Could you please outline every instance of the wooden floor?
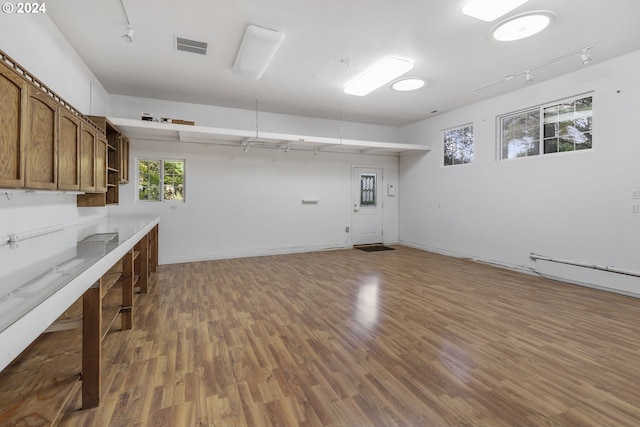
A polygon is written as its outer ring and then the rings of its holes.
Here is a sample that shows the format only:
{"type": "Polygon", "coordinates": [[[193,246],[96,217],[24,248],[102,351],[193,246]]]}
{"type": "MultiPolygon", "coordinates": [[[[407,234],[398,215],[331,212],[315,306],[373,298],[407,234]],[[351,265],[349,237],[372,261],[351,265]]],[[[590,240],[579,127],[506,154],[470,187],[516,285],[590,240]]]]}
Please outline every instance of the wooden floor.
{"type": "Polygon", "coordinates": [[[62,426],[583,426],[640,426],[640,300],[520,274],[398,246],[396,251],[371,252],[348,250],[161,266],[151,292],[138,298],[134,329],[109,335],[102,354],[107,367],[102,379],[103,398],[99,408],[68,413],[63,419],[62,426]]]}

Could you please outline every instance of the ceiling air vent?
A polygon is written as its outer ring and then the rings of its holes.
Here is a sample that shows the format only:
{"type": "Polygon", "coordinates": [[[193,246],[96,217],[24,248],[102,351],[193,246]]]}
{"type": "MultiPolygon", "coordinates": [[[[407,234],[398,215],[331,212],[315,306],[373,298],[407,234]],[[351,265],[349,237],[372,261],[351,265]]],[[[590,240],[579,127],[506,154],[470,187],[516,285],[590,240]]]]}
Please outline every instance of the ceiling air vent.
{"type": "Polygon", "coordinates": [[[177,50],[189,52],[199,54],[206,55],[207,43],[199,41],[192,40],[180,37],[176,37],[176,44],[177,50]]]}

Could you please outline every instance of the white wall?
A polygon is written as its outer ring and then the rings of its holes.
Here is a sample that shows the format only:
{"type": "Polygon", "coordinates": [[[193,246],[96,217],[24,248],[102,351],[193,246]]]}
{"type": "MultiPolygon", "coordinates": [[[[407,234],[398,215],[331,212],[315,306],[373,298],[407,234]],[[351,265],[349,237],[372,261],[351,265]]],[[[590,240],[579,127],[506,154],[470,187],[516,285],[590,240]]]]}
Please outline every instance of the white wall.
{"type": "Polygon", "coordinates": [[[0,49],[10,56],[37,78],[81,112],[88,115],[107,115],[108,111],[109,96],[102,85],[46,14],[9,14],[1,13],[0,18],[0,49]]]}
{"type": "MultiPolygon", "coordinates": [[[[131,144],[131,183],[120,187],[120,204],[109,208],[110,214],[154,214],[160,216],[160,263],[168,263],[319,250],[350,246],[351,240],[344,227],[351,226],[351,165],[383,167],[385,175],[385,183],[397,184],[399,158],[391,156],[355,155],[320,152],[317,156],[310,152],[252,148],[246,153],[239,147],[190,144],[175,142],[154,142],[133,140],[131,144]],[[186,159],[186,203],[135,202],[135,159],[146,157],[176,159],[186,159]],[[318,198],[318,205],[302,205],[302,198],[318,198]]],[[[390,243],[398,242],[398,198],[384,196],[384,241],[390,243]]]]}
{"type": "Polygon", "coordinates": [[[407,245],[458,256],[474,258],[526,270],[533,269],[572,281],[640,295],[640,281],[631,277],[534,261],[528,255],[533,253],[640,272],[640,215],[632,213],[631,189],[640,189],[640,136],[636,130],[640,89],[637,78],[640,73],[640,51],[604,63],[596,64],[553,80],[531,85],[517,91],[404,127],[402,131],[404,142],[430,144],[435,149],[424,157],[402,157],[400,163],[400,241],[407,245]],[[593,90],[594,149],[586,151],[539,156],[498,162],[496,144],[496,116],[593,90]],[[443,167],[442,130],[470,122],[474,125],[475,155],[473,164],[443,167]]]}
{"type": "MultiPolygon", "coordinates": [[[[108,94],[90,70],[69,44],[46,14],[30,15],[2,14],[0,16],[0,48],[42,82],[84,114],[104,115],[108,112],[108,94]]],[[[54,225],[66,225],[88,221],[107,214],[106,208],[76,208],[76,195],[51,192],[28,193],[11,191],[10,197],[5,195],[6,191],[0,189],[0,238],[8,234],[48,227],[54,225]]]]}
{"type": "MultiPolygon", "coordinates": [[[[142,204],[134,202],[134,182],[121,187],[120,206],[109,208],[77,208],[74,195],[44,192],[28,193],[12,191],[9,197],[0,189],[0,236],[60,224],[65,225],[92,220],[109,212],[119,214],[142,212],[160,214],[162,218],[160,253],[162,262],[170,262],[327,248],[343,246],[350,240],[343,227],[350,226],[350,176],[352,164],[384,167],[389,181],[397,184],[397,157],[355,156],[322,153],[318,156],[292,151],[284,158],[282,152],[253,149],[248,153],[226,148],[179,144],[132,141],[131,177],[135,177],[135,160],[137,156],[187,158],[188,201],[172,211],[167,204],[142,204]],[[301,197],[321,197],[318,206],[302,206],[301,197]]],[[[194,120],[200,125],[254,130],[256,123],[255,111],[110,95],[106,91],[46,15],[21,16],[0,14],[0,48],[83,113],[139,119],[141,111],[154,113],[156,117],[168,117],[194,120]]],[[[397,128],[259,112],[259,129],[265,131],[339,137],[342,128],[344,138],[396,142],[400,136],[397,128]]],[[[397,198],[392,198],[385,208],[385,239],[389,242],[397,241],[397,198]]]]}
{"type": "MultiPolygon", "coordinates": [[[[159,257],[161,263],[168,263],[318,250],[351,246],[350,234],[345,233],[345,227],[351,227],[351,170],[353,165],[383,167],[386,182],[398,184],[398,158],[391,156],[353,155],[322,152],[317,156],[307,152],[252,148],[246,153],[239,147],[227,147],[169,142],[133,141],[131,143],[130,184],[120,187],[120,205],[109,209],[111,214],[157,213],[161,216],[159,257]],[[136,158],[150,158],[186,159],[187,200],[185,204],[135,202],[136,158]],[[302,198],[320,198],[319,205],[302,205],[302,198]]],[[[256,128],[256,111],[115,95],[111,95],[110,116],[139,119],[142,112],[153,113],[155,118],[167,117],[195,121],[197,125],[248,130],[256,128]]],[[[400,139],[399,128],[370,125],[315,118],[258,112],[259,131],[299,134],[340,138],[341,126],[344,138],[396,142],[400,139]]],[[[389,197],[384,210],[384,240],[388,243],[398,242],[398,197],[389,197]]]]}

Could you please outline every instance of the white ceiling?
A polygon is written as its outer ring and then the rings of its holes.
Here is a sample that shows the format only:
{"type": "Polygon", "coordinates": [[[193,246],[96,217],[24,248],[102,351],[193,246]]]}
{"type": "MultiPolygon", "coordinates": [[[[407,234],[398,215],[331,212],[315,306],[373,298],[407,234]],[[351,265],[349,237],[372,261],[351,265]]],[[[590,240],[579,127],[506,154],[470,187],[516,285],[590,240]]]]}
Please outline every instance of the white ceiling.
{"type": "MultiPolygon", "coordinates": [[[[400,126],[443,112],[525,86],[524,75],[475,92],[476,88],[592,45],[593,64],[640,48],[640,0],[531,0],[508,15],[537,10],[549,10],[556,14],[555,22],[543,32],[530,38],[513,42],[496,42],[488,36],[493,25],[464,15],[459,11],[467,0],[188,0],[125,0],[135,32],[133,44],[126,43],[121,37],[127,27],[120,0],[57,0],[47,6],[47,13],[101,82],[109,93],[254,110],[257,96],[259,110],[384,125],[400,126]],[[406,75],[427,78],[427,86],[414,92],[402,93],[383,87],[365,97],[348,96],[341,91],[345,84],[373,63],[384,56],[395,56],[413,61],[416,67],[406,75]],[[232,74],[231,69],[245,29],[249,23],[285,33],[284,42],[261,80],[249,80],[232,74]],[[175,35],[209,43],[207,56],[176,51],[175,35]]],[[[534,72],[535,81],[539,82],[583,67],[579,55],[559,61],[534,72]]]]}

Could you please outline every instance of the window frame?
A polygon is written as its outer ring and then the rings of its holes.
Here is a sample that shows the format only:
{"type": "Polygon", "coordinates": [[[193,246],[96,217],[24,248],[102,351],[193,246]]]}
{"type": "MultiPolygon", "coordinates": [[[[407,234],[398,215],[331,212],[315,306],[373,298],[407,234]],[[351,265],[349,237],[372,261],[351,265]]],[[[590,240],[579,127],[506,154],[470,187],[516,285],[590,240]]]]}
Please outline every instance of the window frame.
{"type": "MultiPolygon", "coordinates": [[[[454,166],[463,165],[469,165],[474,163],[475,157],[475,141],[474,126],[473,122],[469,122],[464,124],[448,128],[441,131],[441,139],[443,151],[442,152],[442,161],[443,159],[442,167],[454,166]],[[452,163],[448,164],[446,161],[446,155],[447,151],[446,144],[446,134],[449,132],[462,130],[467,128],[471,128],[471,156],[469,161],[464,161],[461,163],[456,163],[452,159],[452,163]]],[[[456,142],[456,149],[458,146],[456,142]]]]}
{"type": "Polygon", "coordinates": [[[186,167],[186,159],[168,158],[146,157],[136,158],[136,179],[135,200],[138,202],[149,202],[156,203],[160,202],[169,203],[185,203],[187,198],[186,191],[186,167]],[[146,161],[155,161],[159,162],[159,182],[161,183],[159,186],[159,199],[140,199],[140,162],[144,162],[146,161]],[[183,187],[182,194],[182,199],[166,199],[164,193],[165,193],[164,188],[165,177],[164,164],[166,162],[182,162],[183,166],[182,177],[182,183],[183,187]]]}
{"type": "Polygon", "coordinates": [[[510,161],[525,158],[531,158],[542,157],[549,155],[581,151],[588,151],[593,150],[593,118],[594,92],[584,93],[556,100],[546,103],[503,114],[496,117],[497,139],[496,149],[498,161],[510,161]],[[553,107],[557,107],[567,103],[574,103],[579,100],[588,98],[591,98],[591,106],[589,118],[590,118],[590,127],[588,132],[591,134],[591,145],[590,147],[563,151],[545,152],[545,141],[550,138],[545,138],[545,109],[553,107]],[[537,149],[537,153],[511,157],[503,157],[504,151],[504,120],[510,118],[515,118],[520,115],[538,113],[538,122],[537,126],[538,130],[537,149]]]}

